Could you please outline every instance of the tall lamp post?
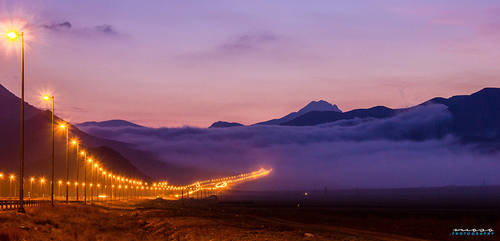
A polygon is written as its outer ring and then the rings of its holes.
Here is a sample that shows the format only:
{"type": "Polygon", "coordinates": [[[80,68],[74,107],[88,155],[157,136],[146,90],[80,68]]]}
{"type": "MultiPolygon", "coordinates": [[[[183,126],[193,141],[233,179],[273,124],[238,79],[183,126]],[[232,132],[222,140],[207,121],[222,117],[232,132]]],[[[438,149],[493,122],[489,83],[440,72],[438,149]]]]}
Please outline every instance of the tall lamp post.
{"type": "Polygon", "coordinates": [[[87,187],[86,170],[86,163],[85,163],[87,159],[87,155],[85,151],[81,151],[81,153],[80,153],[83,157],[84,173],[84,180],[83,184],[84,192],[84,204],[86,204],[86,199],[87,187]]]}
{"type": "Polygon", "coordinates": [[[11,39],[11,40],[15,40],[20,39],[21,43],[21,105],[20,136],[20,156],[19,190],[19,205],[18,212],[25,213],[24,204],[24,195],[23,197],[24,191],[23,185],[24,173],[24,33],[22,32],[11,31],[7,33],[7,37],[11,39]]]}
{"type": "Polygon", "coordinates": [[[52,129],[51,138],[52,151],[51,154],[51,205],[54,206],[54,189],[55,161],[55,150],[54,125],[54,96],[45,95],[41,98],[45,101],[49,101],[51,100],[52,109],[51,114],[52,118],[51,119],[51,131],[52,129]]]}
{"type": "Polygon", "coordinates": [[[72,145],[76,146],[76,161],[75,159],[76,165],[76,185],[75,183],[76,191],[76,201],[78,201],[78,183],[79,179],[78,181],[79,174],[78,176],[79,166],[79,143],[77,139],[73,139],[71,143],[72,143],[72,145]]]}
{"type": "MultiPolygon", "coordinates": [[[[66,184],[69,182],[69,144],[69,127],[65,124],[61,124],[60,127],[61,128],[66,131],[66,184]]],[[[69,185],[66,185],[66,203],[68,204],[69,202],[69,198],[68,193],[69,185]]]]}

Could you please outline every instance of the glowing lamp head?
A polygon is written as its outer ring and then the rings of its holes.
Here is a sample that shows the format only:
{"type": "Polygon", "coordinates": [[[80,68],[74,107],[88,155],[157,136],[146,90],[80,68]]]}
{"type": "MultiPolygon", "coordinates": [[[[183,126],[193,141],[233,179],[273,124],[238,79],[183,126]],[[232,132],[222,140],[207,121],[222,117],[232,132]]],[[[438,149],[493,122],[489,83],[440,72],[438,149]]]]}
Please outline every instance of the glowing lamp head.
{"type": "Polygon", "coordinates": [[[52,98],[48,95],[43,95],[42,98],[42,100],[47,101],[48,101],[52,98]]]}
{"type": "Polygon", "coordinates": [[[13,31],[11,31],[7,33],[7,37],[12,40],[13,40],[17,39],[19,35],[17,35],[19,34],[13,31]]]}
{"type": "Polygon", "coordinates": [[[59,127],[62,129],[66,129],[68,127],[64,124],[61,124],[59,127]]]}
{"type": "Polygon", "coordinates": [[[75,139],[74,139],[71,141],[72,145],[77,145],[78,143],[79,142],[75,139]]]}

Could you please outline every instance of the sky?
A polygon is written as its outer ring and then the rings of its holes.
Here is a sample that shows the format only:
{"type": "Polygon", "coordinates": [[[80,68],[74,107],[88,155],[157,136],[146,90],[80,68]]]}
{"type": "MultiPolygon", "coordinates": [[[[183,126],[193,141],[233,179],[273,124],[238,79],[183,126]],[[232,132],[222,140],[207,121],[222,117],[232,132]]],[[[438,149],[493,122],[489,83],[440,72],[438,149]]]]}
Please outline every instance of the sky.
{"type": "MultiPolygon", "coordinates": [[[[280,0],[228,1],[137,1],[133,0],[105,1],[90,0],[84,1],[52,0],[42,1],[0,0],[0,31],[11,25],[22,26],[26,34],[26,100],[41,107],[40,93],[49,91],[56,96],[56,114],[72,122],[124,119],[143,125],[154,127],[208,126],[213,122],[221,120],[250,124],[282,116],[300,108],[310,101],[322,99],[337,105],[343,110],[383,105],[394,108],[412,106],[436,96],[447,97],[460,94],[469,94],[486,87],[498,87],[500,83],[498,64],[500,60],[500,2],[491,0],[478,1],[450,0],[433,1],[427,0],[319,1],[280,0]]],[[[15,44],[2,39],[0,46],[0,83],[19,96],[19,52],[15,44]]]]}

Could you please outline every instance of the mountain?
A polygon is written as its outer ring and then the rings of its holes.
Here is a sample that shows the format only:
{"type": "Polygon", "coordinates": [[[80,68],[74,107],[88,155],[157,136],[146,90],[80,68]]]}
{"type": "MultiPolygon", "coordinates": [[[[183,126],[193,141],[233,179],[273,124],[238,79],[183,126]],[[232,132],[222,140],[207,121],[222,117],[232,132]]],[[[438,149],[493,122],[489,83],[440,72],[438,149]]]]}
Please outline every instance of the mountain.
{"type": "Polygon", "coordinates": [[[410,139],[424,139],[427,137],[441,137],[447,134],[452,134],[461,138],[461,140],[469,142],[488,142],[500,140],[500,88],[485,88],[470,95],[459,95],[448,98],[436,97],[421,104],[413,107],[402,109],[393,109],[383,106],[379,106],[367,109],[357,109],[342,113],[334,111],[312,111],[285,122],[280,125],[293,126],[310,126],[344,120],[358,118],[371,118],[378,119],[392,117],[400,113],[411,110],[420,106],[430,104],[442,104],[446,106],[452,117],[451,121],[441,126],[434,126],[429,129],[423,130],[419,133],[413,133],[410,139]]]}
{"type": "Polygon", "coordinates": [[[122,120],[106,120],[108,121],[103,121],[99,122],[93,121],[85,122],[77,124],[76,125],[80,127],[92,126],[105,127],[144,127],[142,126],[128,121],[122,120]]]}
{"type": "Polygon", "coordinates": [[[308,126],[321,124],[341,120],[357,118],[386,118],[394,116],[399,110],[395,110],[384,106],[377,106],[367,109],[357,109],[346,112],[328,111],[313,111],[306,113],[291,120],[280,124],[282,125],[295,126],[308,126]]]}
{"type": "MultiPolygon", "coordinates": [[[[96,155],[104,156],[103,164],[119,168],[122,173],[132,177],[142,178],[149,177],[181,181],[185,180],[185,176],[200,171],[195,168],[184,167],[163,162],[156,154],[139,149],[132,144],[101,138],[82,131],[76,126],[70,124],[70,134],[79,138],[86,148],[96,151],[96,155]]],[[[25,170],[27,176],[36,175],[46,175],[50,174],[51,126],[51,112],[39,109],[25,102],[25,170]]],[[[0,132],[3,136],[0,140],[0,171],[17,173],[19,166],[19,147],[20,99],[0,84],[0,132]]],[[[65,172],[65,139],[62,132],[56,129],[55,137],[55,170],[56,176],[63,177],[65,172]]],[[[120,124],[122,127],[126,122],[118,121],[112,121],[104,125],[120,124]]],[[[63,120],[55,116],[56,122],[63,120]]],[[[74,149],[70,157],[74,159],[74,149]]],[[[132,123],[128,126],[138,126],[132,123]]]]}
{"type": "Polygon", "coordinates": [[[434,98],[424,103],[438,103],[446,105],[453,116],[453,121],[451,125],[453,132],[462,137],[466,141],[489,141],[497,139],[500,139],[500,88],[485,88],[470,95],[466,95],[454,96],[448,99],[442,98],[434,98]]]}
{"type": "Polygon", "coordinates": [[[307,113],[314,111],[329,111],[341,113],[342,111],[336,106],[338,105],[333,105],[323,100],[319,100],[321,101],[312,101],[308,104],[296,112],[293,112],[285,116],[278,119],[274,119],[267,121],[257,123],[257,125],[279,125],[290,121],[307,113]]]}
{"type": "Polygon", "coordinates": [[[98,160],[106,160],[106,167],[111,170],[120,170],[115,172],[116,174],[123,175],[127,175],[132,173],[141,174],[143,175],[139,177],[144,180],[151,179],[144,174],[133,165],[124,157],[118,152],[111,148],[107,146],[101,146],[99,147],[88,148],[89,153],[91,153],[94,158],[98,160]]]}
{"type": "Polygon", "coordinates": [[[244,125],[239,123],[233,122],[228,122],[220,121],[216,121],[218,122],[214,122],[209,128],[224,128],[240,126],[244,126],[244,125]]]}
{"type": "MultiPolygon", "coordinates": [[[[25,167],[26,175],[30,176],[34,175],[39,176],[43,175],[47,176],[50,172],[51,140],[51,112],[38,109],[31,105],[25,102],[25,167]]],[[[0,114],[0,132],[3,136],[0,140],[0,164],[2,171],[17,173],[19,166],[19,151],[20,99],[5,88],[0,85],[0,107],[2,111],[0,114]]],[[[120,170],[122,174],[132,177],[144,179],[150,179],[147,175],[133,166],[129,160],[119,155],[113,148],[120,146],[124,149],[131,149],[124,143],[119,143],[89,135],[81,131],[74,126],[70,125],[70,135],[77,137],[90,149],[96,148],[98,149],[106,147],[111,154],[107,155],[105,159],[101,159],[104,166],[108,168],[112,166],[117,168],[112,170],[120,170]]],[[[63,177],[65,172],[65,146],[66,140],[63,134],[60,130],[56,129],[55,136],[55,172],[57,177],[63,177]]],[[[70,166],[75,165],[76,151],[73,147],[70,151],[70,166]]],[[[55,115],[55,123],[63,121],[55,115]]],[[[71,171],[76,171],[73,167],[71,171]]]]}

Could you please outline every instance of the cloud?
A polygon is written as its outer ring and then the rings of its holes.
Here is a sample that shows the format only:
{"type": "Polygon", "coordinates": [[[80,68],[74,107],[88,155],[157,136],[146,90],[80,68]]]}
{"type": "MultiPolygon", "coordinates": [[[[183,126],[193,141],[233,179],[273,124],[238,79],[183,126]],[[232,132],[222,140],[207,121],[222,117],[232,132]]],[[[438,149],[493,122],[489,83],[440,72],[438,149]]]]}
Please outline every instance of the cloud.
{"type": "Polygon", "coordinates": [[[71,29],[72,27],[71,23],[67,21],[65,21],[65,22],[49,24],[42,25],[43,28],[54,31],[67,31],[71,29]]]}
{"type": "Polygon", "coordinates": [[[254,50],[258,49],[265,46],[276,42],[280,40],[279,36],[270,32],[261,31],[261,32],[248,33],[237,36],[225,43],[220,47],[220,50],[225,51],[234,52],[254,50]]]}
{"type": "Polygon", "coordinates": [[[65,22],[61,22],[41,25],[42,28],[53,32],[63,33],[68,33],[75,34],[81,36],[98,34],[114,36],[121,34],[115,30],[114,26],[107,24],[103,24],[90,27],[85,26],[81,27],[75,27],[72,23],[68,21],[63,21],[65,22]]]}
{"type": "Polygon", "coordinates": [[[92,134],[106,138],[132,143],[144,150],[155,152],[165,161],[205,169],[207,174],[217,171],[229,173],[241,172],[271,166],[274,170],[271,176],[246,187],[253,189],[320,189],[326,186],[330,188],[368,188],[458,185],[478,185],[485,181],[489,184],[500,184],[500,177],[494,172],[500,168],[500,163],[496,162],[498,155],[481,153],[475,150],[473,146],[464,146],[453,136],[429,134],[439,131],[440,126],[452,118],[445,106],[433,104],[419,107],[386,119],[355,119],[335,122],[318,126],[300,127],[274,126],[252,126],[215,129],[186,128],[113,128],[87,127],[81,129],[92,134]]]}
{"type": "Polygon", "coordinates": [[[117,32],[116,32],[113,26],[108,24],[102,24],[104,25],[99,25],[94,27],[95,30],[102,33],[106,34],[110,34],[115,35],[119,33],[117,32]]]}

